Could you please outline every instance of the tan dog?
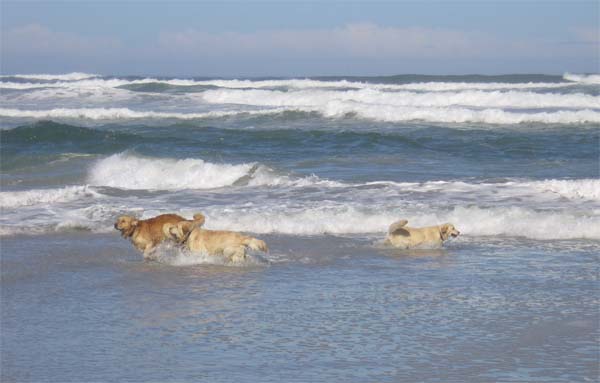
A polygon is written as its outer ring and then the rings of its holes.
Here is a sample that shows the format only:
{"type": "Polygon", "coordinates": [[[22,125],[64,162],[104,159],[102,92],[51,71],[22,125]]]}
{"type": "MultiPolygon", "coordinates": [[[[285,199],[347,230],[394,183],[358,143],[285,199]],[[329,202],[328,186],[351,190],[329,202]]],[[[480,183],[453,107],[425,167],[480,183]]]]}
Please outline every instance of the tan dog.
{"type": "Polygon", "coordinates": [[[193,252],[201,252],[210,255],[222,255],[229,259],[232,263],[238,263],[244,260],[247,256],[246,252],[248,248],[265,252],[269,251],[264,241],[236,232],[209,230],[201,228],[205,218],[200,214],[196,214],[193,221],[183,221],[176,223],[164,223],[163,230],[164,235],[176,241],[193,252]]]}
{"type": "Polygon", "coordinates": [[[390,225],[385,243],[398,248],[406,249],[418,247],[426,248],[441,247],[443,242],[449,238],[458,236],[460,233],[452,224],[448,223],[442,225],[419,228],[412,228],[404,226],[409,222],[406,220],[401,220],[390,225]]]}
{"type": "Polygon", "coordinates": [[[135,247],[144,253],[145,258],[149,256],[155,250],[156,246],[162,242],[166,238],[163,233],[162,228],[167,223],[175,224],[187,219],[175,214],[165,214],[144,220],[139,220],[132,216],[125,215],[118,217],[114,225],[115,229],[119,230],[124,238],[130,238],[135,247]]]}

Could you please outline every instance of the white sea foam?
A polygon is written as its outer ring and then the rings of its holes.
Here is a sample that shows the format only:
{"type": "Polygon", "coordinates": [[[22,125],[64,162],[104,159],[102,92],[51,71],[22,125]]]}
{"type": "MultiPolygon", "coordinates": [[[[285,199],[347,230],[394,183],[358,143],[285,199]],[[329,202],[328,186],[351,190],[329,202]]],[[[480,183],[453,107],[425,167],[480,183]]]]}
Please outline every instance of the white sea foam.
{"type": "Polygon", "coordinates": [[[424,193],[435,192],[442,194],[468,194],[480,196],[489,195],[499,198],[534,196],[540,198],[545,197],[560,197],[576,201],[583,200],[600,201],[600,179],[555,180],[555,179],[536,181],[510,181],[498,183],[470,183],[462,181],[442,181],[412,182],[400,182],[382,181],[368,182],[361,185],[384,185],[402,191],[420,192],[424,193]]]}
{"type": "Polygon", "coordinates": [[[445,222],[452,222],[465,235],[474,236],[504,235],[540,239],[574,239],[579,238],[600,239],[600,215],[579,215],[575,213],[560,211],[542,211],[521,207],[500,207],[492,208],[470,207],[457,207],[449,211],[438,211],[431,209],[420,209],[416,211],[384,209],[373,211],[358,205],[334,205],[291,209],[278,207],[264,208],[257,210],[239,209],[229,209],[225,210],[211,209],[205,213],[208,218],[205,228],[236,230],[258,233],[280,233],[294,235],[347,234],[374,233],[385,234],[390,224],[401,218],[409,220],[409,225],[417,227],[441,224],[445,222]]]}
{"type": "Polygon", "coordinates": [[[211,205],[203,207],[190,207],[181,212],[181,206],[161,204],[162,211],[154,210],[155,203],[149,200],[145,201],[131,200],[125,207],[122,200],[99,199],[92,206],[80,207],[53,205],[52,209],[42,204],[34,213],[28,205],[6,213],[0,223],[0,235],[27,234],[39,234],[58,231],[89,230],[95,232],[113,232],[112,225],[115,216],[141,209],[134,206],[147,205],[140,215],[145,218],[158,214],[166,210],[190,217],[193,212],[202,211],[207,217],[205,228],[242,231],[263,234],[269,233],[304,236],[331,234],[341,235],[354,234],[376,235],[383,238],[390,224],[399,219],[407,219],[410,226],[419,227],[451,222],[466,236],[499,236],[522,237],[540,240],[585,239],[600,240],[600,209],[542,209],[525,206],[500,206],[488,207],[469,204],[449,208],[445,206],[432,206],[423,203],[393,204],[384,199],[378,203],[359,201],[325,201],[299,202],[291,200],[264,201],[259,204],[244,204],[211,205]]]}
{"type": "Polygon", "coordinates": [[[600,108],[600,97],[578,93],[574,94],[561,94],[514,91],[473,91],[421,93],[403,91],[399,92],[383,92],[371,89],[339,91],[308,90],[287,92],[270,90],[220,90],[206,90],[201,96],[205,102],[220,104],[237,104],[259,106],[286,107],[314,107],[335,102],[351,102],[368,107],[383,106],[434,107],[466,106],[482,108],[516,108],[520,109],[559,108],[600,108]]]}
{"type": "MultiPolygon", "coordinates": [[[[565,198],[576,200],[581,199],[600,201],[600,179],[581,179],[577,180],[549,180],[526,182],[522,183],[523,186],[534,188],[543,192],[550,192],[555,193],[565,198]]],[[[510,186],[513,183],[509,183],[510,186]]]]}
{"type": "Polygon", "coordinates": [[[443,221],[451,221],[466,235],[480,236],[501,235],[531,238],[541,240],[564,239],[600,239],[600,215],[586,215],[562,211],[539,211],[523,207],[482,208],[478,207],[457,207],[449,213],[429,216],[425,215],[419,219],[428,221],[438,217],[443,221]]]}
{"type": "MultiPolygon", "coordinates": [[[[210,218],[205,228],[219,230],[233,230],[261,234],[278,234],[306,236],[331,234],[336,235],[360,234],[377,235],[383,239],[390,224],[401,218],[408,219],[410,226],[419,227],[451,222],[461,231],[461,235],[470,237],[487,236],[498,236],[521,237],[539,240],[590,239],[600,241],[600,215],[586,216],[567,212],[547,211],[538,211],[521,207],[490,208],[470,207],[457,207],[450,211],[409,211],[369,212],[357,207],[345,206],[336,208],[325,207],[278,211],[263,208],[259,211],[238,210],[230,208],[224,209],[210,209],[204,213],[210,218]]],[[[85,215],[69,217],[56,217],[52,222],[40,223],[21,221],[18,225],[0,224],[0,235],[30,234],[40,234],[58,231],[89,230],[95,232],[112,232],[112,218],[118,213],[112,209],[109,216],[99,221],[85,215]]],[[[182,264],[215,263],[220,259],[206,259],[202,257],[185,258],[176,256],[173,263],[182,264]]]]}
{"type": "Polygon", "coordinates": [[[99,194],[87,186],[68,186],[63,188],[49,189],[38,189],[23,191],[0,192],[0,208],[16,208],[26,206],[67,202],[82,198],[97,197],[99,194]]]}
{"type": "Polygon", "coordinates": [[[137,84],[143,84],[155,82],[156,80],[152,79],[134,80],[112,79],[88,78],[83,80],[72,82],[65,81],[48,83],[41,83],[29,82],[25,83],[19,82],[0,82],[0,88],[11,89],[22,89],[49,88],[59,88],[73,90],[84,90],[95,89],[99,90],[103,89],[105,90],[112,89],[126,85],[137,84]]]}
{"type": "Polygon", "coordinates": [[[35,83],[27,82],[29,83],[9,82],[0,82],[0,88],[5,89],[11,89],[22,90],[26,89],[45,88],[56,88],[61,86],[50,83],[35,83]]]}
{"type": "MultiPolygon", "coordinates": [[[[600,122],[600,96],[581,93],[539,93],[527,90],[543,84],[445,83],[392,84],[377,84],[349,81],[325,81],[305,79],[273,80],[211,80],[201,81],[181,79],[163,80],[148,78],[133,80],[90,77],[75,81],[61,81],[50,83],[35,83],[1,82],[0,87],[19,89],[45,87],[20,95],[12,95],[0,110],[0,116],[14,118],[53,119],[126,120],[155,119],[194,119],[217,118],[242,114],[259,115],[272,115],[288,111],[313,112],[328,118],[341,118],[352,116],[364,119],[389,122],[422,121],[457,123],[518,124],[527,123],[567,124],[600,122]],[[134,110],[127,107],[109,107],[115,105],[127,105],[127,100],[143,101],[148,106],[148,99],[138,100],[140,93],[126,90],[121,86],[146,83],[162,83],[181,86],[200,85],[213,85],[221,88],[200,93],[176,94],[162,94],[159,110],[134,110]],[[39,103],[48,100],[45,110],[16,109],[33,100],[39,103]],[[82,108],[82,99],[93,105],[108,107],[82,108]],[[51,107],[66,105],[64,99],[73,99],[72,107],[51,107]]],[[[585,82],[595,81],[593,76],[565,75],[565,78],[576,79],[585,82]]],[[[548,84],[554,86],[565,86],[574,82],[548,84]]]]}
{"type": "Polygon", "coordinates": [[[22,74],[4,75],[0,76],[0,78],[5,78],[10,77],[31,79],[42,80],[54,80],[73,81],[96,77],[100,76],[96,74],[92,74],[77,72],[73,72],[66,74],[22,74]]]}
{"type": "MultiPolygon", "coordinates": [[[[574,111],[564,110],[549,112],[511,112],[496,108],[478,110],[460,107],[403,107],[384,105],[368,105],[345,102],[332,102],[314,109],[327,118],[339,118],[353,115],[357,117],[369,120],[389,122],[422,121],[449,123],[474,123],[497,124],[510,124],[533,123],[557,124],[600,123],[600,111],[587,109],[574,111]]],[[[302,108],[306,111],[312,110],[309,108],[302,108]]]]}
{"type": "Polygon", "coordinates": [[[600,84],[600,74],[577,74],[565,73],[563,76],[564,79],[570,81],[586,84],[600,84]]]}
{"type": "Polygon", "coordinates": [[[172,159],[144,158],[126,154],[116,154],[97,162],[90,171],[88,180],[90,184],[130,189],[205,189],[216,188],[233,185],[237,181],[250,173],[253,168],[254,164],[242,164],[238,165],[209,163],[199,159],[184,159],[180,160],[172,159]]]}
{"type": "Polygon", "coordinates": [[[239,115],[270,115],[279,114],[287,111],[312,112],[319,113],[328,118],[341,118],[353,115],[369,120],[390,122],[421,121],[456,123],[516,124],[525,123],[566,124],[589,123],[600,123],[600,111],[588,109],[580,110],[562,110],[550,112],[511,112],[500,109],[485,109],[477,110],[460,107],[404,107],[389,105],[372,105],[353,102],[343,102],[335,101],[323,105],[290,107],[261,110],[234,110],[197,113],[159,112],[149,111],[136,111],[126,108],[61,108],[46,110],[25,110],[0,108],[0,116],[15,118],[113,120],[126,119],[180,119],[184,120],[214,118],[239,115]]]}
{"type": "Polygon", "coordinates": [[[311,185],[334,186],[339,183],[332,181],[322,180],[315,176],[296,178],[285,175],[278,175],[271,169],[255,163],[235,164],[217,164],[191,158],[178,160],[174,159],[145,158],[125,153],[120,153],[96,162],[89,172],[88,181],[91,185],[106,186],[127,189],[169,190],[190,189],[210,189],[236,185],[261,186],[282,186],[301,187],[311,185]]]}
{"type": "MultiPolygon", "coordinates": [[[[241,89],[279,88],[304,89],[332,88],[365,89],[390,90],[441,91],[462,90],[491,90],[514,89],[531,89],[558,88],[570,85],[569,83],[536,83],[532,82],[524,83],[504,83],[492,82],[488,83],[448,82],[427,82],[400,84],[390,84],[343,80],[336,81],[303,79],[263,80],[212,80],[198,81],[184,85],[196,85],[215,86],[220,88],[241,89]]],[[[166,80],[161,82],[173,85],[183,85],[182,80],[166,80]]]]}
{"type": "Polygon", "coordinates": [[[148,259],[173,266],[213,265],[225,266],[244,267],[261,265],[265,265],[268,263],[248,253],[246,259],[240,262],[233,262],[221,255],[211,255],[201,252],[194,252],[174,246],[172,243],[166,242],[159,245],[155,253],[150,256],[148,259]]]}
{"type": "Polygon", "coordinates": [[[265,115],[283,113],[284,109],[277,109],[254,111],[243,110],[231,111],[214,111],[202,113],[188,113],[166,112],[142,111],[136,111],[126,108],[58,108],[47,110],[27,110],[0,108],[0,116],[6,117],[17,118],[54,119],[82,119],[99,120],[142,119],[184,119],[182,120],[213,118],[229,116],[233,116],[241,114],[256,114],[265,115]]]}
{"type": "MultiPolygon", "coordinates": [[[[571,85],[571,82],[557,83],[541,83],[531,82],[525,83],[471,82],[427,82],[400,84],[390,84],[343,80],[334,81],[305,79],[251,80],[217,80],[167,79],[145,78],[130,80],[116,78],[108,79],[100,78],[96,75],[81,73],[73,73],[64,75],[9,75],[1,76],[2,78],[15,77],[33,80],[58,80],[57,82],[47,83],[34,83],[0,82],[0,88],[22,89],[45,87],[74,88],[86,88],[91,86],[109,88],[129,85],[155,83],[176,86],[215,86],[220,88],[241,89],[285,88],[296,89],[329,89],[333,88],[352,89],[368,89],[394,91],[402,90],[425,91],[431,92],[461,90],[490,90],[558,88],[571,85]]],[[[564,79],[573,81],[570,76],[579,76],[566,74],[564,79]]]]}

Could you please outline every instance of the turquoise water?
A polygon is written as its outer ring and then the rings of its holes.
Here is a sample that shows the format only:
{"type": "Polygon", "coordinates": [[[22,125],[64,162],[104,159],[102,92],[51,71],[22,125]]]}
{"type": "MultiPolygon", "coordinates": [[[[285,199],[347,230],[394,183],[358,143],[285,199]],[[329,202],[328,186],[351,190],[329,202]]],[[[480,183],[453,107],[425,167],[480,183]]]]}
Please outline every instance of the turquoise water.
{"type": "Polygon", "coordinates": [[[84,76],[46,78],[3,76],[0,83],[0,206],[3,381],[510,381],[594,381],[598,376],[600,318],[598,314],[600,229],[600,88],[596,75],[422,76],[245,80],[84,76]],[[117,215],[132,214],[144,218],[167,212],[206,214],[208,228],[244,231],[267,241],[270,253],[253,255],[246,265],[232,266],[217,257],[182,254],[166,245],[156,261],[147,261],[111,227],[117,215]],[[388,225],[403,217],[416,227],[451,222],[463,233],[440,249],[401,251],[382,246],[388,225]]]}

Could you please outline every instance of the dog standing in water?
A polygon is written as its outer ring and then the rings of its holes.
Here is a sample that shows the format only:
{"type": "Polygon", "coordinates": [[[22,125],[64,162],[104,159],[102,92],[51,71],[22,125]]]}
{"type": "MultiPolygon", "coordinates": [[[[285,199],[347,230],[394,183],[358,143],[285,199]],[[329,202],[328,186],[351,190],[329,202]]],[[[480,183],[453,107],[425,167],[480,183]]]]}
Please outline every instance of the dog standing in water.
{"type": "Polygon", "coordinates": [[[448,223],[441,225],[419,228],[406,227],[408,220],[401,220],[390,225],[385,243],[401,249],[420,248],[438,248],[442,246],[443,242],[452,237],[457,237],[460,233],[452,224],[448,223]]]}

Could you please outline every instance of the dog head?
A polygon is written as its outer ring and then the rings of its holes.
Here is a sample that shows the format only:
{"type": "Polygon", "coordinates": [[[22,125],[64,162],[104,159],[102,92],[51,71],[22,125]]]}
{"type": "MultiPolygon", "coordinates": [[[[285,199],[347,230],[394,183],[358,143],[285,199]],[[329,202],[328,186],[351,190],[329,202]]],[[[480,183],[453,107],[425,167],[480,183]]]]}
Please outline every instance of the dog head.
{"type": "Polygon", "coordinates": [[[184,243],[192,229],[196,226],[196,221],[181,221],[176,224],[170,223],[164,224],[162,229],[164,236],[168,239],[174,240],[179,243],[184,243]]]}
{"type": "Polygon", "coordinates": [[[451,237],[457,237],[460,233],[452,224],[448,223],[445,224],[440,226],[440,232],[442,240],[446,240],[451,237]]]}
{"type": "Polygon", "coordinates": [[[115,229],[120,231],[122,236],[126,238],[131,237],[137,226],[139,222],[135,217],[127,215],[122,216],[118,217],[114,225],[115,229]]]}

